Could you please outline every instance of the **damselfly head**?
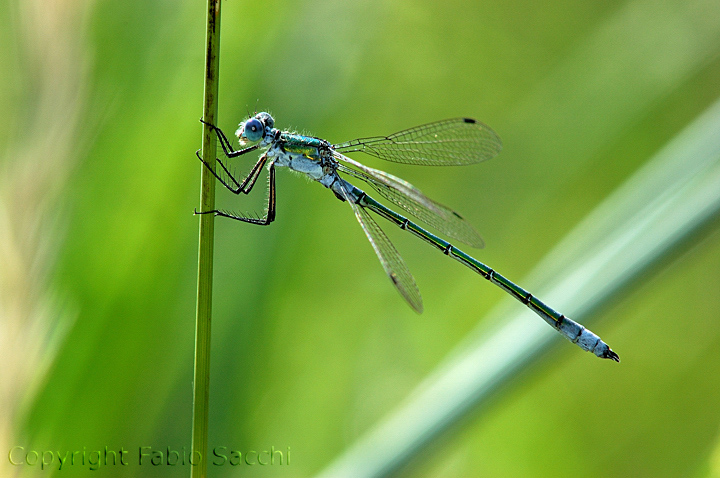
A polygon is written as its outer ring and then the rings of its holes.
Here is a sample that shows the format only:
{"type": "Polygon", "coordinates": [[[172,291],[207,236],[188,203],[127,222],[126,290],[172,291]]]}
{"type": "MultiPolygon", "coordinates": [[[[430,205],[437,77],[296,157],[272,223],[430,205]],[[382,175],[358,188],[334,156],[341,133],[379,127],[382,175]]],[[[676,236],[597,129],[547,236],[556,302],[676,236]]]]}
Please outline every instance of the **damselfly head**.
{"type": "Polygon", "coordinates": [[[265,136],[274,126],[274,120],[271,115],[265,112],[261,112],[251,117],[240,124],[235,134],[238,138],[240,143],[244,145],[262,140],[265,136]]]}

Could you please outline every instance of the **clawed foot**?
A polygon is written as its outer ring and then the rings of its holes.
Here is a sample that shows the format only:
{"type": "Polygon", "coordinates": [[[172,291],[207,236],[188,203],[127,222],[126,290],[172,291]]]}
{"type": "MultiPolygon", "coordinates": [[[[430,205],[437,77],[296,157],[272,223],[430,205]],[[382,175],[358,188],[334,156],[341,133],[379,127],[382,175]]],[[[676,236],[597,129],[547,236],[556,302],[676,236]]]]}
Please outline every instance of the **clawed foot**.
{"type": "Polygon", "coordinates": [[[195,207],[194,209],[194,213],[192,214],[196,215],[211,214],[217,215],[217,212],[219,212],[215,210],[209,211],[199,212],[195,207]]]}
{"type": "Polygon", "coordinates": [[[209,126],[215,130],[219,129],[214,125],[210,123],[206,122],[201,118],[200,121],[202,123],[208,126],[209,126]]]}

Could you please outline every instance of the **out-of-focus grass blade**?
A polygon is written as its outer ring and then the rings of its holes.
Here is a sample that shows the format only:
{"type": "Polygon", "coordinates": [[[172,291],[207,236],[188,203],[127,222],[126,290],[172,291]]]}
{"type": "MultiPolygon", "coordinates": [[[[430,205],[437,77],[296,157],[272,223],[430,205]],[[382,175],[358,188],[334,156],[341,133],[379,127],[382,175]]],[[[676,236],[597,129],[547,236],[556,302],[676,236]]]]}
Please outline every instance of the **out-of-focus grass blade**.
{"type": "MultiPolygon", "coordinates": [[[[554,249],[523,284],[553,284],[545,289],[533,288],[541,298],[578,321],[587,323],[597,308],[610,303],[645,271],[681,248],[685,239],[720,214],[720,101],[718,101],[663,149],[592,212],[554,249]]],[[[483,323],[504,323],[503,327],[491,334],[472,333],[450,358],[425,380],[402,406],[360,440],[319,475],[324,478],[338,476],[373,477],[386,476],[407,462],[443,431],[486,400],[500,386],[552,345],[562,341],[558,334],[509,298],[486,317],[483,323]]],[[[606,331],[598,328],[597,333],[613,347],[613,341],[606,331]]],[[[597,360],[592,355],[587,355],[587,360],[597,360]]]]}

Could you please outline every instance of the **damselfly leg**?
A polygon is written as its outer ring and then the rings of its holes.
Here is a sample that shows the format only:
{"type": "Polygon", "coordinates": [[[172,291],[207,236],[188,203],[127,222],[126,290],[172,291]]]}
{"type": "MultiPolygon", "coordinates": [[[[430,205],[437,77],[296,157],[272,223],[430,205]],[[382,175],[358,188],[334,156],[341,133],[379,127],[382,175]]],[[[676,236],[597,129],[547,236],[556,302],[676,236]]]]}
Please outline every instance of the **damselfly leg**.
{"type": "MultiPolygon", "coordinates": [[[[198,149],[196,156],[220,182],[227,189],[235,194],[247,194],[251,191],[268,159],[267,154],[262,154],[247,176],[239,182],[220,159],[216,158],[217,162],[234,185],[231,185],[223,178],[203,159],[198,149]]],[[[265,215],[259,218],[257,217],[245,216],[227,211],[217,209],[208,211],[194,211],[195,215],[206,214],[213,214],[217,216],[225,217],[248,223],[259,225],[268,225],[275,220],[276,191],[275,184],[275,166],[271,163],[269,167],[269,179],[268,204],[265,215]]],[[[209,126],[216,132],[220,144],[226,157],[231,158],[240,156],[257,149],[259,145],[255,145],[238,150],[233,150],[232,146],[222,130],[211,124],[204,122],[201,118],[201,122],[209,126]]]]}
{"type": "Polygon", "coordinates": [[[257,218],[248,216],[244,216],[227,211],[219,210],[203,211],[199,212],[196,210],[193,212],[197,215],[204,214],[213,214],[217,216],[225,217],[248,223],[259,225],[268,225],[274,221],[276,215],[275,211],[276,203],[275,170],[274,166],[272,163],[269,168],[269,183],[268,204],[266,214],[261,218],[257,218]]]}
{"type": "MultiPolygon", "coordinates": [[[[267,157],[263,154],[247,176],[239,182],[219,157],[216,161],[221,167],[227,176],[234,184],[234,186],[229,185],[224,178],[220,177],[217,173],[200,155],[200,149],[195,153],[198,158],[226,188],[236,194],[242,193],[247,194],[251,191],[266,161],[267,157]]],[[[211,124],[204,122],[201,118],[201,122],[211,127],[216,133],[220,145],[225,156],[229,158],[237,157],[253,151],[257,149],[259,145],[254,145],[249,147],[237,150],[233,150],[232,146],[223,131],[211,124]]]]}

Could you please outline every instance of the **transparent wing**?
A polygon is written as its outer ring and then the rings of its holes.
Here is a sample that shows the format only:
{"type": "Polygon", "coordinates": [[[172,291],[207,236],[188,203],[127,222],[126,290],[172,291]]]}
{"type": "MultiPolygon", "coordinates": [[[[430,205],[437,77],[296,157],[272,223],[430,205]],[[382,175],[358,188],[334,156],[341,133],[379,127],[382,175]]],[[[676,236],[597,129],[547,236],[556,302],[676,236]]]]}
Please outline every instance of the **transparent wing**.
{"type": "Polygon", "coordinates": [[[334,154],[335,158],[352,165],[361,171],[357,171],[340,164],[338,170],[368,183],[384,198],[401,208],[414,217],[442,233],[474,247],[480,248],[484,247],[484,242],[476,230],[457,213],[449,208],[428,198],[419,190],[409,183],[388,173],[368,167],[340,154],[334,154]]]}
{"type": "Polygon", "coordinates": [[[498,135],[488,126],[473,119],[465,118],[456,118],[431,123],[401,131],[388,136],[380,136],[357,139],[333,146],[336,151],[344,153],[360,151],[387,161],[410,164],[425,165],[461,165],[477,163],[495,157],[502,148],[502,143],[498,135]]]}
{"type": "Polygon", "coordinates": [[[363,207],[357,205],[346,191],[343,192],[347,201],[351,206],[359,222],[381,263],[386,273],[400,293],[414,310],[420,314],[423,310],[422,297],[413,277],[401,256],[377,223],[363,207]]]}

